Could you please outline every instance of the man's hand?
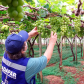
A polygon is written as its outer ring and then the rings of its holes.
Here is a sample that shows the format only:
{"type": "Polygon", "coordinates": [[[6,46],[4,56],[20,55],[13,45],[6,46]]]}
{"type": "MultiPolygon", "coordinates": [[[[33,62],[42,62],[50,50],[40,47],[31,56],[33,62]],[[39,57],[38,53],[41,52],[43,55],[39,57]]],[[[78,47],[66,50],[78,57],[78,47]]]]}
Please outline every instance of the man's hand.
{"type": "Polygon", "coordinates": [[[57,40],[57,34],[55,32],[54,34],[52,30],[50,40],[49,39],[49,44],[51,44],[55,45],[55,44],[57,40]]]}
{"type": "Polygon", "coordinates": [[[28,33],[29,35],[28,41],[31,37],[33,37],[39,34],[37,30],[37,27],[36,27],[28,33]]]}
{"type": "Polygon", "coordinates": [[[51,36],[49,42],[49,44],[44,54],[44,56],[48,57],[47,58],[47,63],[50,61],[53,51],[55,44],[57,40],[57,34],[52,32],[51,31],[51,36]]]}

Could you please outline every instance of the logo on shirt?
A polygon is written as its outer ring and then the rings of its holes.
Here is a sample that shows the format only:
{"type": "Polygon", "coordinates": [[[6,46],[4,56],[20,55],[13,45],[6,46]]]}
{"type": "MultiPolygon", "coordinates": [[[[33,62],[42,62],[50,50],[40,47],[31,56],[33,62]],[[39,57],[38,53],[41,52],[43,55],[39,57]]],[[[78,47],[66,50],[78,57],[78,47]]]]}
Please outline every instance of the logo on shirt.
{"type": "Polygon", "coordinates": [[[5,82],[2,81],[1,84],[8,84],[8,82],[5,78],[5,82]]]}
{"type": "Polygon", "coordinates": [[[16,79],[16,73],[12,71],[7,68],[2,66],[2,72],[6,74],[8,76],[14,79],[16,79]]]}

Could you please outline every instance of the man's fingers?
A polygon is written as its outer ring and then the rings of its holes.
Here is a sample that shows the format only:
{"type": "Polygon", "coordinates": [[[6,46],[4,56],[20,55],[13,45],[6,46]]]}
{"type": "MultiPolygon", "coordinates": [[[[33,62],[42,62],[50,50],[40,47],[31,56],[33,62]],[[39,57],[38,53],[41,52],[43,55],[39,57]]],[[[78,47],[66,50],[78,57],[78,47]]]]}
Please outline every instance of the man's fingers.
{"type": "Polygon", "coordinates": [[[34,30],[37,30],[37,27],[35,27],[34,30]]]}
{"type": "Polygon", "coordinates": [[[51,36],[57,36],[57,33],[53,33],[53,31],[51,31],[51,36]]]}
{"type": "Polygon", "coordinates": [[[57,37],[57,33],[53,33],[55,34],[53,35],[57,37]]]}
{"type": "Polygon", "coordinates": [[[56,36],[56,33],[53,34],[56,36]]]}
{"type": "Polygon", "coordinates": [[[51,36],[53,36],[53,31],[51,31],[51,36]]]}

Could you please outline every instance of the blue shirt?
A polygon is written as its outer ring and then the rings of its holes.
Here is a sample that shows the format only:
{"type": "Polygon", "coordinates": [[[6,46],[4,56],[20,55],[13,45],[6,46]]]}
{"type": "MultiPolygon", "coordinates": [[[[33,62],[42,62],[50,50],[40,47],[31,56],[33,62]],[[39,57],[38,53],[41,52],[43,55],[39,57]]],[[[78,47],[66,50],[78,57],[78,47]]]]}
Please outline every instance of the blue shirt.
{"type": "Polygon", "coordinates": [[[26,71],[25,72],[25,76],[27,83],[28,83],[33,76],[41,71],[45,68],[47,64],[47,60],[46,56],[40,56],[42,57],[34,58],[30,58],[27,64],[26,71]]]}

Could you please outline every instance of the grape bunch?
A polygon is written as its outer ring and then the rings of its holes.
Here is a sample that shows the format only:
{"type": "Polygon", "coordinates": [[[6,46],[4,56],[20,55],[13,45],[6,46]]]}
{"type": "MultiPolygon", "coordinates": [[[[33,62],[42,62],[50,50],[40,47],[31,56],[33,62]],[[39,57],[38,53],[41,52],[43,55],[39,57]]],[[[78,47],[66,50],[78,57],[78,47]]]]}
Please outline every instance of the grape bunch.
{"type": "Polygon", "coordinates": [[[75,16],[74,23],[74,28],[76,33],[80,32],[81,21],[81,17],[79,16],[75,16]]]}
{"type": "Polygon", "coordinates": [[[1,27],[1,31],[4,32],[9,30],[9,26],[8,25],[4,25],[1,27]]]}
{"type": "Polygon", "coordinates": [[[23,7],[22,7],[24,3],[24,0],[0,0],[0,2],[1,2],[3,6],[7,6],[7,4],[9,8],[8,9],[8,13],[10,17],[10,18],[14,18],[14,20],[19,21],[24,17],[24,14],[23,7]]]}
{"type": "Polygon", "coordinates": [[[30,32],[34,27],[32,23],[33,22],[26,20],[28,21],[23,21],[23,24],[22,22],[20,26],[19,27],[20,32],[22,30],[26,30],[24,31],[30,32]]]}
{"type": "Polygon", "coordinates": [[[41,34],[42,39],[43,38],[47,38],[51,36],[50,35],[51,31],[47,28],[45,28],[45,29],[41,34]]]}
{"type": "Polygon", "coordinates": [[[42,20],[38,20],[33,24],[36,28],[37,27],[39,33],[41,33],[45,30],[44,25],[44,21],[42,20]]]}
{"type": "Polygon", "coordinates": [[[56,32],[57,32],[58,37],[60,33],[60,37],[61,35],[64,36],[62,35],[67,35],[69,28],[69,26],[71,22],[69,18],[70,17],[64,16],[60,17],[58,16],[54,16],[56,17],[51,17],[50,19],[51,31],[56,32]]]}
{"type": "Polygon", "coordinates": [[[61,24],[64,25],[69,25],[71,23],[69,17],[65,16],[62,16],[61,24]]]}
{"type": "Polygon", "coordinates": [[[32,21],[25,21],[23,22],[25,25],[25,31],[29,32],[34,28],[33,23],[32,21]]]}
{"type": "Polygon", "coordinates": [[[19,29],[20,31],[25,29],[25,25],[22,23],[19,27],[19,29]]]}
{"type": "Polygon", "coordinates": [[[9,27],[10,26],[6,25],[0,23],[0,39],[3,39],[7,38],[7,37],[9,33],[9,27]]]}
{"type": "Polygon", "coordinates": [[[38,20],[33,24],[35,28],[36,26],[39,33],[40,33],[42,38],[46,38],[50,36],[50,30],[44,26],[46,26],[46,22],[45,24],[44,20],[38,20]]]}
{"type": "Polygon", "coordinates": [[[51,17],[50,20],[51,30],[54,32],[58,32],[56,31],[60,28],[61,22],[61,18],[59,17],[51,17]]]}
{"type": "Polygon", "coordinates": [[[61,34],[64,35],[64,34],[67,30],[67,25],[63,25],[59,28],[61,28],[61,34]]]}

